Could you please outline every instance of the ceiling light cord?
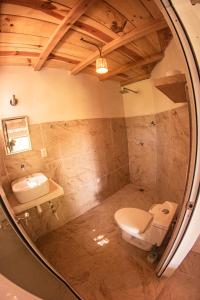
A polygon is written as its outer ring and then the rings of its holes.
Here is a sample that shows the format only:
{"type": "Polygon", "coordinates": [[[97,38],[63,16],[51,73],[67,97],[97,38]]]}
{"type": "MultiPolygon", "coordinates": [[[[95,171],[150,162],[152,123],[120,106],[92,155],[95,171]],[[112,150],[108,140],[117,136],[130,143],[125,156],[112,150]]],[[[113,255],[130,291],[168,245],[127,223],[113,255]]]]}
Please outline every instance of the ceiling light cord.
{"type": "Polygon", "coordinates": [[[108,71],[107,61],[105,57],[104,59],[102,56],[102,47],[99,47],[97,44],[84,39],[85,38],[81,38],[80,40],[91,45],[95,46],[98,50],[100,54],[99,58],[96,59],[96,73],[101,74],[101,75],[107,73],[108,71]]]}
{"type": "Polygon", "coordinates": [[[86,40],[83,38],[79,39],[84,42],[94,46],[99,50],[100,56],[101,58],[102,56],[102,54],[101,47],[100,47],[96,44],[87,40],[86,40]]]}

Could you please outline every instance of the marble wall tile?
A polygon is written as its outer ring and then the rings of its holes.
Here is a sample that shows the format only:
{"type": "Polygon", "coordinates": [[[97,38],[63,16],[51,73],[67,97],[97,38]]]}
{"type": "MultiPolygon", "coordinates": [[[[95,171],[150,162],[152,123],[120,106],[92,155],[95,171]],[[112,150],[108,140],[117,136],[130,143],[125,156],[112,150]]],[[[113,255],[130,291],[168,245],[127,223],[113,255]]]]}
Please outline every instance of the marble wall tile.
{"type": "Polygon", "coordinates": [[[65,128],[64,129],[62,132],[62,139],[60,143],[60,148],[61,156],[62,158],[69,157],[74,156],[72,155],[78,154],[80,153],[82,138],[81,140],[82,135],[81,137],[79,122],[73,122],[71,121],[67,124],[69,125],[65,127],[65,124],[64,125],[65,128]]]}
{"type": "MultiPolygon", "coordinates": [[[[32,150],[37,152],[41,151],[40,150],[44,145],[44,143],[42,135],[42,131],[41,124],[33,124],[29,126],[29,130],[31,138],[32,150]]],[[[26,152],[26,153],[30,153],[28,152],[30,151],[26,152]]]]}
{"type": "Polygon", "coordinates": [[[97,189],[97,199],[101,202],[111,195],[115,193],[117,189],[116,178],[116,172],[113,172],[109,174],[102,177],[101,176],[99,183],[98,181],[96,187],[97,189]]]}
{"type": "Polygon", "coordinates": [[[118,160],[119,158],[122,159],[124,164],[128,162],[128,153],[127,134],[125,120],[121,118],[117,119],[117,118],[111,120],[111,127],[112,135],[113,149],[112,149],[114,157],[118,160]]]}
{"type": "Polygon", "coordinates": [[[35,209],[30,210],[31,218],[28,229],[34,239],[58,227],[91,209],[116,192],[131,181],[138,188],[157,191],[160,201],[170,200],[180,203],[183,198],[187,171],[189,152],[189,126],[187,105],[174,110],[154,115],[133,117],[125,119],[121,118],[105,119],[80,120],[35,124],[30,126],[30,131],[33,150],[16,155],[6,156],[1,138],[0,141],[0,155],[1,163],[0,172],[3,183],[7,191],[9,186],[8,182],[16,178],[24,176],[37,171],[42,171],[62,186],[64,190],[64,197],[53,200],[59,219],[58,221],[52,213],[47,202],[42,206],[43,212],[40,216],[35,209]],[[40,148],[47,148],[47,158],[41,158],[40,148]],[[25,166],[25,171],[20,170],[22,162],[25,166]]]}
{"type": "Polygon", "coordinates": [[[119,190],[124,186],[129,183],[130,183],[129,166],[128,164],[127,164],[123,166],[117,170],[116,171],[116,184],[115,188],[116,188],[115,192],[119,190]]]}
{"type": "Polygon", "coordinates": [[[43,142],[45,147],[47,151],[47,156],[46,160],[49,161],[53,161],[61,158],[60,147],[60,142],[62,141],[62,137],[60,131],[61,126],[60,125],[61,122],[53,122],[51,123],[45,123],[41,124],[42,128],[42,132],[43,142]]]}
{"type": "Polygon", "coordinates": [[[131,182],[137,186],[142,188],[153,189],[157,189],[160,200],[160,202],[168,200],[174,201],[178,203],[182,202],[186,183],[187,172],[189,161],[189,145],[190,141],[189,116],[187,105],[184,105],[179,108],[149,116],[139,116],[126,119],[129,158],[130,178],[131,182]]]}
{"type": "Polygon", "coordinates": [[[125,119],[126,120],[128,143],[129,158],[130,178],[131,182],[137,186],[143,188],[154,189],[156,185],[156,171],[157,162],[156,164],[157,156],[157,141],[156,136],[155,117],[154,115],[140,116],[125,119]]]}
{"type": "Polygon", "coordinates": [[[28,227],[26,229],[34,240],[40,236],[58,227],[82,214],[97,205],[107,197],[114,193],[129,182],[128,151],[125,120],[122,118],[109,119],[97,119],[77,120],[36,124],[30,125],[30,132],[32,144],[32,151],[30,151],[9,156],[3,155],[2,160],[5,170],[0,168],[0,172],[5,173],[9,181],[11,181],[16,178],[28,175],[34,172],[41,171],[53,179],[64,188],[64,197],[53,200],[59,220],[52,214],[48,203],[42,205],[43,212],[39,216],[35,208],[30,210],[31,220],[28,227]],[[41,158],[41,148],[46,148],[47,152],[47,157],[41,158]],[[21,164],[25,164],[25,171],[21,170],[21,164]]]}
{"type": "Polygon", "coordinates": [[[157,129],[157,141],[158,145],[157,150],[157,188],[161,201],[171,200],[180,203],[183,201],[184,192],[186,184],[187,173],[189,162],[190,135],[189,122],[189,116],[187,104],[180,107],[167,112],[160,113],[156,115],[157,129]]]}

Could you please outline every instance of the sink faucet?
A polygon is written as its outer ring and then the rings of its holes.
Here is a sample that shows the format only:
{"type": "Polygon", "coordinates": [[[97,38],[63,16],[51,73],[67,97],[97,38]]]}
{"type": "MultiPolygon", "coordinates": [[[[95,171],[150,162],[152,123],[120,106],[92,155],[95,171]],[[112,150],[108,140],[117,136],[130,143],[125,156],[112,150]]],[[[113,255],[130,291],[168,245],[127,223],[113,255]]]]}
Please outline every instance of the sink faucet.
{"type": "Polygon", "coordinates": [[[22,171],[25,171],[25,164],[23,162],[20,167],[22,171]]]}

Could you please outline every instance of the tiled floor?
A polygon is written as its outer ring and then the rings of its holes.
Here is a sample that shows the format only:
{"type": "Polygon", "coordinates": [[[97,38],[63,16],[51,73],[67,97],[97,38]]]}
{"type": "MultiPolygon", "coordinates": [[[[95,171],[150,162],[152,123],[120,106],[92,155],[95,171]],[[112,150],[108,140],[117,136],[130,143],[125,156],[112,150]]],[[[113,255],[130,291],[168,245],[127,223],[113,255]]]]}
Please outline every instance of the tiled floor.
{"type": "Polygon", "coordinates": [[[159,201],[152,192],[140,191],[136,190],[132,185],[127,185],[126,187],[107,199],[100,205],[60,228],[39,239],[37,244],[41,252],[80,295],[84,300],[132,300],[136,299],[141,300],[182,300],[186,299],[195,300],[200,300],[200,286],[198,282],[200,275],[200,255],[195,253],[191,252],[182,265],[170,279],[158,279],[154,273],[154,267],[146,261],[146,253],[125,242],[121,238],[121,234],[113,219],[114,212],[121,207],[128,207],[132,206],[147,210],[152,204],[159,201]]]}

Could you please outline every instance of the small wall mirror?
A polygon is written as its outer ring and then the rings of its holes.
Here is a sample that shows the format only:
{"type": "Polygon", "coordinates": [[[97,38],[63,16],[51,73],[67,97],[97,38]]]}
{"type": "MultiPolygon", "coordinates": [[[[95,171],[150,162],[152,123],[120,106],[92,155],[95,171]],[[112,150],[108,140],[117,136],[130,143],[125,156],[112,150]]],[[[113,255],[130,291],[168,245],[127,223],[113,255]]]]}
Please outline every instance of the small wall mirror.
{"type": "Polygon", "coordinates": [[[3,130],[6,153],[8,155],[27,151],[32,150],[30,137],[28,125],[28,118],[25,116],[21,116],[23,117],[19,117],[4,119],[2,121],[2,126],[3,130]]]}

